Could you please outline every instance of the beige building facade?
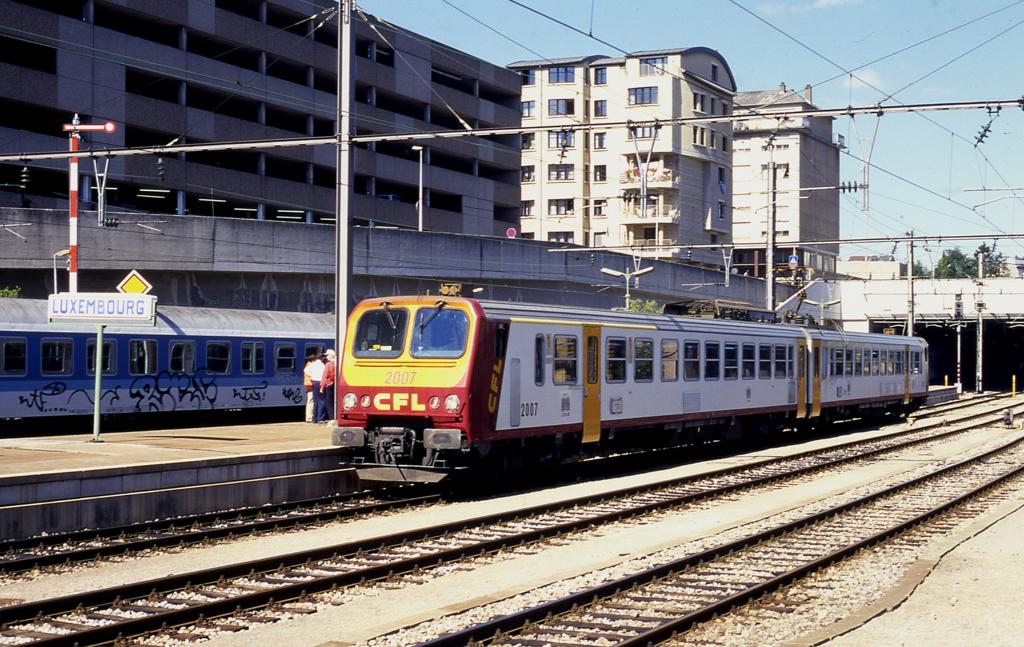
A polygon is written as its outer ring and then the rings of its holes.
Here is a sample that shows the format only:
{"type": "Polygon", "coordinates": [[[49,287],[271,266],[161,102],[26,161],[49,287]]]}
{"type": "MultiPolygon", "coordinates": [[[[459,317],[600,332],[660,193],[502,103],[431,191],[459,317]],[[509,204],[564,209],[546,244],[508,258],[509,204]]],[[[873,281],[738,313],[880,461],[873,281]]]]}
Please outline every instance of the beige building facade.
{"type": "Polygon", "coordinates": [[[729,122],[676,125],[656,122],[685,117],[731,114],[736,83],[726,61],[714,50],[696,47],[638,52],[615,58],[595,56],[511,63],[510,68],[522,75],[522,126],[565,127],[523,135],[521,179],[521,235],[526,238],[600,247],[629,246],[638,256],[685,259],[710,265],[722,265],[721,251],[687,247],[691,245],[729,242],[732,230],[731,195],[732,130],[729,122]]]}
{"type": "MultiPolygon", "coordinates": [[[[776,117],[737,122],[734,126],[733,170],[734,174],[733,219],[734,265],[739,272],[763,277],[769,221],[772,214],[770,194],[773,163],[776,178],[774,267],[787,266],[791,256],[796,256],[800,267],[812,270],[807,273],[816,276],[835,273],[839,245],[809,244],[803,241],[834,240],[839,238],[839,174],[839,145],[832,141],[832,117],[788,117],[781,121],[776,117]]],[[[802,96],[781,84],[776,90],[738,93],[735,100],[737,115],[752,111],[758,114],[786,111],[802,111],[814,109],[809,87],[802,96]]]]}

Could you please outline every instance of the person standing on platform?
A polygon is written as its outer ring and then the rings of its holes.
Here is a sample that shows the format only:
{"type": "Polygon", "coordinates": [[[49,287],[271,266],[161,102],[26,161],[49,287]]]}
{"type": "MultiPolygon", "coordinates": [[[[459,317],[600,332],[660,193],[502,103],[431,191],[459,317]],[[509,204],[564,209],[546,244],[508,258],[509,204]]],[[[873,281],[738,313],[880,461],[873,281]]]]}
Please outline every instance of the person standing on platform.
{"type": "Polygon", "coordinates": [[[334,349],[328,349],[325,355],[327,360],[325,364],[321,384],[321,389],[323,396],[325,415],[325,420],[330,420],[334,419],[335,398],[335,383],[336,361],[336,355],[334,349]]]}
{"type": "Polygon", "coordinates": [[[314,356],[308,356],[306,360],[303,373],[304,386],[306,393],[305,420],[308,424],[314,422],[314,403],[312,385],[312,380],[310,372],[310,366],[314,360],[314,356]]]}
{"type": "Polygon", "coordinates": [[[325,422],[324,413],[323,399],[320,387],[324,369],[324,364],[319,355],[314,355],[311,362],[307,366],[305,370],[310,377],[313,400],[313,423],[325,422]]]}

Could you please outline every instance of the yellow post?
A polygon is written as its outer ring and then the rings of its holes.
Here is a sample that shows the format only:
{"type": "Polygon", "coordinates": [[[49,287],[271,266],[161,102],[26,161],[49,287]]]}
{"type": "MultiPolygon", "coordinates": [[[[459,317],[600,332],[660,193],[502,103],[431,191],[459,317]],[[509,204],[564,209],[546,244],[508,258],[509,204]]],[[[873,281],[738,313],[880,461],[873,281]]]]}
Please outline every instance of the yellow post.
{"type": "Polygon", "coordinates": [[[948,387],[949,385],[948,379],[948,375],[944,375],[944,386],[948,387]]]}
{"type": "Polygon", "coordinates": [[[1016,375],[1012,375],[1012,392],[1011,399],[1015,399],[1016,389],[1016,375]]]}

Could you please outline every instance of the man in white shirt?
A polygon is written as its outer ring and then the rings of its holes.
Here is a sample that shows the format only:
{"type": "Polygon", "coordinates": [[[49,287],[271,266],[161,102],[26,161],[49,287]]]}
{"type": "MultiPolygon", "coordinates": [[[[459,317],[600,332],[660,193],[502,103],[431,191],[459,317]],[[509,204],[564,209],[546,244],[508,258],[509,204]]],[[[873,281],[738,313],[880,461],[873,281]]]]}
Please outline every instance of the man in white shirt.
{"type": "Polygon", "coordinates": [[[321,392],[320,385],[323,375],[325,366],[318,354],[314,360],[306,365],[304,372],[310,379],[313,397],[313,423],[326,422],[326,415],[323,396],[321,392]]]}

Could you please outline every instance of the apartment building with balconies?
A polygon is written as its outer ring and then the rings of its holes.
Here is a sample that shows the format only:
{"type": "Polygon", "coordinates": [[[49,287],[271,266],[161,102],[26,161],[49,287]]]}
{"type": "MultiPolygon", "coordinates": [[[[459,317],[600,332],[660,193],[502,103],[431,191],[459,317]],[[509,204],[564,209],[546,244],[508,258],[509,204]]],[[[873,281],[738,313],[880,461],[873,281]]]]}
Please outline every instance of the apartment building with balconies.
{"type": "Polygon", "coordinates": [[[815,275],[835,273],[838,254],[838,244],[816,244],[811,241],[839,239],[839,144],[833,142],[832,118],[808,116],[773,117],[771,113],[808,111],[815,108],[809,86],[802,95],[787,88],[784,83],[774,90],[738,93],[735,98],[736,114],[752,113],[766,117],[734,123],[733,170],[734,174],[733,219],[734,265],[739,272],[755,276],[764,276],[769,220],[774,213],[775,246],[773,267],[788,267],[790,257],[795,256],[800,267],[808,269],[815,275]],[[774,164],[776,207],[771,209],[771,185],[774,164]]]}
{"type": "Polygon", "coordinates": [[[684,125],[670,121],[678,118],[730,115],[736,88],[734,77],[722,55],[704,47],[635,52],[621,57],[592,56],[516,62],[508,66],[522,77],[522,127],[559,127],[522,136],[521,223],[523,237],[588,246],[627,247],[645,257],[685,259],[710,265],[722,265],[721,252],[691,245],[728,242],[731,238],[731,127],[728,121],[684,125]]]}

